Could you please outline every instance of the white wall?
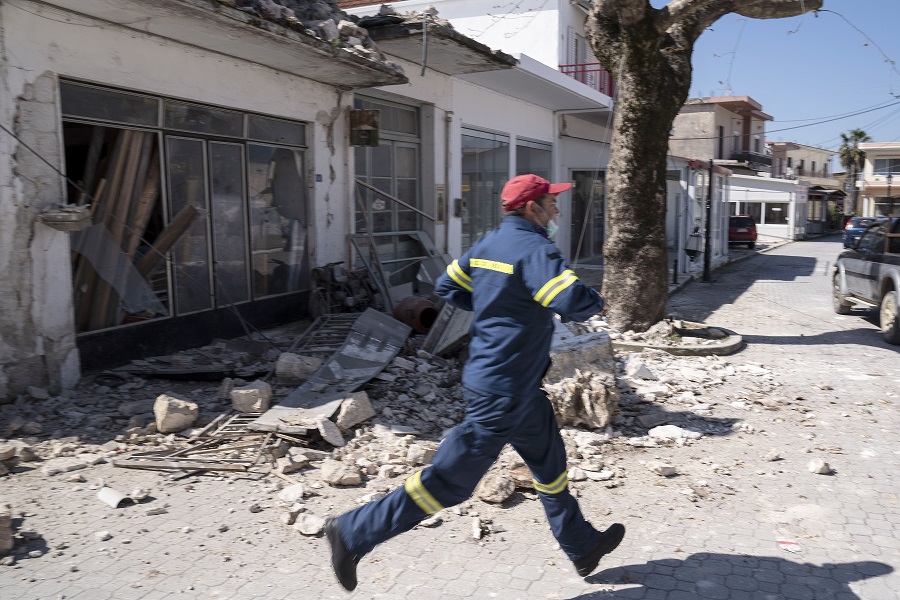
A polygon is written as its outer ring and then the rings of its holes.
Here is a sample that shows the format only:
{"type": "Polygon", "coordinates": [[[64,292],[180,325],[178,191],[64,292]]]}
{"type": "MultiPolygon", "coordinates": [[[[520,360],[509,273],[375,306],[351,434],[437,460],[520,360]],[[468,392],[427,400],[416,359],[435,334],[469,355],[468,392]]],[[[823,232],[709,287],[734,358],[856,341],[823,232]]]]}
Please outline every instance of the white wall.
{"type": "MultiPolygon", "coordinates": [[[[380,96],[396,102],[433,107],[435,116],[432,125],[434,144],[429,150],[423,143],[423,167],[432,160],[434,182],[423,181],[423,209],[432,215],[434,193],[431,184],[446,184],[448,212],[446,225],[438,227],[435,236],[436,246],[443,251],[445,239],[447,251],[454,256],[461,255],[462,219],[454,216],[453,200],[461,197],[461,161],[462,127],[469,126],[509,134],[512,151],[517,137],[543,141],[555,145],[554,116],[552,111],[465,81],[428,70],[422,77],[420,66],[392,57],[391,60],[401,65],[411,80],[408,84],[380,87],[360,94],[380,96]],[[449,127],[442,119],[450,117],[449,127]],[[449,153],[449,164],[444,167],[449,153]]],[[[568,181],[568,169],[559,166],[556,175],[559,181],[568,181]]],[[[565,212],[568,199],[561,197],[561,209],[565,212]]],[[[558,158],[554,157],[555,163],[559,164],[558,158]]]]}
{"type": "MultiPolygon", "coordinates": [[[[560,13],[557,7],[558,0],[523,0],[519,2],[500,5],[487,4],[470,0],[436,0],[426,1],[411,0],[389,4],[398,13],[421,12],[433,5],[438,11],[437,18],[448,20],[458,32],[494,49],[509,53],[523,53],[553,68],[557,68],[560,63],[560,48],[565,49],[566,28],[560,25],[560,13]]],[[[347,9],[346,13],[364,16],[378,13],[380,4],[359,8],[347,9]]]]}
{"type": "Polygon", "coordinates": [[[806,192],[798,193],[797,186],[797,181],[753,176],[749,175],[731,175],[730,180],[730,194],[729,201],[734,202],[778,202],[790,204],[789,210],[788,223],[784,225],[757,224],[758,236],[781,240],[785,239],[790,240],[803,235],[794,232],[799,225],[805,233],[805,218],[803,223],[797,223],[798,219],[796,203],[800,201],[805,202],[806,192]]]}
{"type": "MultiPolygon", "coordinates": [[[[62,146],[58,97],[59,76],[310,122],[309,176],[313,216],[313,264],[320,264],[344,255],[349,224],[348,163],[345,110],[351,102],[349,94],[340,95],[334,88],[231,58],[82,17],[67,18],[65,13],[23,0],[14,5],[0,2],[0,38],[5,59],[0,65],[0,122],[11,131],[16,123],[26,123],[21,132],[24,139],[53,164],[62,169],[62,146]]],[[[2,278],[0,290],[0,399],[24,377],[57,391],[73,386],[79,375],[74,333],[68,235],[36,223],[35,216],[44,206],[64,201],[62,179],[4,132],[0,136],[0,269],[17,275],[2,278]],[[23,161],[27,176],[14,176],[10,164],[16,162],[16,175],[23,173],[23,161]],[[24,368],[34,369],[34,374],[22,374],[24,368]]]]}

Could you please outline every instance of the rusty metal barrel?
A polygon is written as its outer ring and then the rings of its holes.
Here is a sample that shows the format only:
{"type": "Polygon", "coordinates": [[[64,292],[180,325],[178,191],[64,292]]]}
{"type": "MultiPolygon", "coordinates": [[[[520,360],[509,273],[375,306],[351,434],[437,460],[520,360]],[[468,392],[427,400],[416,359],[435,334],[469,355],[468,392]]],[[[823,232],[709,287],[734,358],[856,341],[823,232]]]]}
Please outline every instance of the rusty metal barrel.
{"type": "Polygon", "coordinates": [[[433,302],[422,296],[409,296],[396,304],[393,310],[393,316],[398,320],[410,326],[418,333],[427,333],[434,323],[438,316],[438,312],[433,302]]]}

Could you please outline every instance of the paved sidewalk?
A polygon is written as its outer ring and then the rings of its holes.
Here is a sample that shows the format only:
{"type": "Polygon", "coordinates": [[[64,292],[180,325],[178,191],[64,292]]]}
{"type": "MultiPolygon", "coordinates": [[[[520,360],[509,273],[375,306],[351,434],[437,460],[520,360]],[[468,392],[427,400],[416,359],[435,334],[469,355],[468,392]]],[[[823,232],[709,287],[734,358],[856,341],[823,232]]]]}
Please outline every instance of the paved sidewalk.
{"type": "MultiPolygon", "coordinates": [[[[672,297],[673,309],[692,319],[738,330],[748,341],[747,349],[726,358],[709,357],[711,369],[721,369],[722,380],[700,391],[696,398],[660,400],[660,407],[691,422],[715,425],[722,431],[689,443],[642,447],[622,441],[602,446],[602,460],[617,474],[610,482],[571,482],[588,518],[601,527],[620,520],[628,529],[624,542],[591,577],[581,579],[554,542],[534,494],[517,493],[500,508],[475,500],[447,512],[438,527],[419,528],[383,544],[359,563],[360,588],[349,594],[337,584],[328,564],[328,545],[323,537],[305,537],[283,523],[276,495],[283,481],[253,473],[180,478],[100,464],[81,471],[84,480],[42,474],[39,467],[0,478],[0,497],[12,505],[18,541],[13,565],[0,565],[0,596],[3,600],[216,598],[221,599],[429,599],[838,600],[891,600],[900,598],[900,450],[900,381],[896,348],[879,342],[866,315],[835,316],[830,311],[827,263],[834,249],[822,241],[786,245],[716,272],[715,286],[692,282],[672,297]],[[113,509],[96,499],[101,482],[127,493],[138,486],[151,491],[151,501],[113,509]],[[676,465],[680,475],[662,478],[647,467],[654,460],[676,465]],[[474,518],[492,524],[493,532],[478,541],[471,535],[474,518]],[[825,460],[834,470],[829,476],[809,472],[810,461],[825,460]],[[737,367],[758,375],[748,380],[728,377],[737,367]],[[692,413],[694,402],[708,407],[692,413]]],[[[336,514],[356,504],[372,490],[361,486],[330,495],[314,488],[306,506],[318,515],[336,514]]],[[[666,377],[682,380],[694,375],[681,358],[673,358],[666,377]]]]}

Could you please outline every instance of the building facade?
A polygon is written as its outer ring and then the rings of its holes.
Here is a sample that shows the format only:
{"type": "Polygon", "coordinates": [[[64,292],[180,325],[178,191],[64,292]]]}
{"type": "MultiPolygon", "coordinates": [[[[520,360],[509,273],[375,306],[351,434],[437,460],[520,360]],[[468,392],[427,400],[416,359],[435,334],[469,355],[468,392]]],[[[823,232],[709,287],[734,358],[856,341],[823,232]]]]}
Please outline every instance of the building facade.
{"type": "Polygon", "coordinates": [[[859,215],[864,216],[880,216],[895,215],[900,213],[900,194],[897,188],[900,183],[900,142],[867,142],[859,144],[859,149],[865,152],[865,164],[861,176],[861,180],[857,182],[860,193],[859,215]]]}
{"type": "Polygon", "coordinates": [[[344,258],[352,213],[346,200],[351,192],[346,116],[352,104],[351,89],[407,81],[403,71],[352,35],[338,33],[339,14],[322,21],[321,36],[311,35],[293,14],[261,15],[235,9],[232,3],[177,0],[26,0],[0,4],[0,126],[0,264],[6,274],[0,284],[0,398],[13,398],[33,385],[56,393],[73,386],[83,370],[246,333],[251,328],[286,321],[304,313],[310,265],[344,258]]]}

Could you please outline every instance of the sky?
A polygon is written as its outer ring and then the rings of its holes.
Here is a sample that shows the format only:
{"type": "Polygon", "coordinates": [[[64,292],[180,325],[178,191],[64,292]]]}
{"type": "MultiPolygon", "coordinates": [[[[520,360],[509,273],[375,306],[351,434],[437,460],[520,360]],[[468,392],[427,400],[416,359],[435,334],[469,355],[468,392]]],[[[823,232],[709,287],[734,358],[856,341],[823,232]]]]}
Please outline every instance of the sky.
{"type": "MultiPolygon", "coordinates": [[[[900,142],[900,0],[824,0],[821,12],[783,19],[749,19],[736,14],[725,15],[700,36],[694,48],[691,97],[728,96],[749,96],[763,106],[762,111],[774,118],[766,126],[767,141],[788,141],[837,151],[841,144],[840,134],[860,128],[876,142],[900,142]]],[[[669,3],[664,0],[650,0],[657,8],[669,3]]]]}

